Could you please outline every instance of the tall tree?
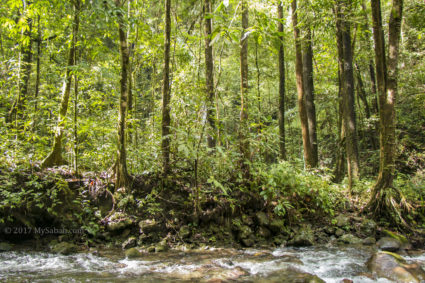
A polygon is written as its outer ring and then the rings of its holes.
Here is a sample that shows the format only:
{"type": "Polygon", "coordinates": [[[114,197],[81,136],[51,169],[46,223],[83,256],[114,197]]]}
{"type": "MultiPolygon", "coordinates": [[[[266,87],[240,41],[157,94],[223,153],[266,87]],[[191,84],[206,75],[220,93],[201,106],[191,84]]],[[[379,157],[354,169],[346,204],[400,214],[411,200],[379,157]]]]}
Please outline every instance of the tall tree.
{"type": "Polygon", "coordinates": [[[241,96],[240,124],[239,134],[240,144],[240,150],[242,155],[241,168],[246,179],[250,175],[248,162],[250,158],[249,140],[248,135],[249,130],[248,123],[248,105],[247,101],[248,91],[248,34],[247,30],[249,26],[248,10],[248,6],[246,0],[242,0],[242,28],[240,56],[241,96]]]}
{"type": "Polygon", "coordinates": [[[395,109],[397,94],[398,61],[399,45],[401,34],[401,27],[403,4],[403,0],[393,0],[390,14],[388,40],[389,43],[388,64],[385,55],[385,43],[382,25],[381,7],[380,0],[371,0],[373,27],[373,33],[375,45],[375,56],[379,102],[380,126],[380,164],[378,177],[372,193],[372,197],[368,205],[375,213],[375,215],[381,215],[387,213],[391,209],[391,202],[386,202],[392,195],[387,191],[393,187],[393,183],[395,171],[395,144],[396,140],[395,131],[396,124],[395,109]]]}
{"type": "Polygon", "coordinates": [[[44,168],[60,165],[64,164],[65,162],[62,157],[62,141],[64,130],[69,101],[71,87],[72,81],[72,68],[75,64],[75,54],[78,32],[79,28],[80,4],[80,0],[72,1],[74,8],[74,13],[72,33],[69,52],[68,57],[67,69],[66,69],[63,93],[60,105],[58,121],[56,128],[52,149],[48,155],[42,162],[41,167],[44,168]]]}
{"type": "Polygon", "coordinates": [[[314,159],[311,145],[309,137],[309,133],[307,112],[305,104],[305,97],[303,71],[302,44],[300,34],[300,30],[298,26],[298,21],[297,0],[292,0],[292,21],[294,32],[295,45],[296,61],[295,67],[296,75],[296,81],[298,97],[298,103],[302,134],[305,167],[310,168],[314,167],[314,159]]]}
{"type": "Polygon", "coordinates": [[[308,122],[309,143],[310,143],[312,155],[312,162],[311,167],[317,167],[318,163],[318,146],[317,142],[316,119],[316,112],[314,100],[314,91],[313,68],[313,58],[312,39],[311,28],[307,25],[306,30],[303,52],[303,79],[305,95],[305,103],[308,122]]]}
{"type": "Polygon", "coordinates": [[[116,188],[126,187],[129,181],[127,168],[126,153],[126,127],[127,125],[126,120],[128,107],[129,87],[129,73],[130,65],[129,50],[123,14],[122,10],[123,4],[121,0],[115,0],[115,4],[117,9],[117,15],[119,38],[120,45],[121,63],[120,97],[119,104],[118,129],[117,158],[115,171],[116,179],[116,188]]]}
{"type": "Polygon", "coordinates": [[[350,189],[353,180],[358,178],[359,172],[359,165],[358,142],[356,120],[354,92],[353,58],[350,21],[349,22],[350,1],[342,0],[338,3],[340,12],[339,15],[341,19],[341,28],[343,59],[343,83],[342,92],[344,104],[343,110],[344,114],[344,122],[346,138],[345,143],[346,147],[347,169],[350,189]]]}
{"type": "Polygon", "coordinates": [[[278,23],[279,41],[279,100],[278,116],[279,124],[279,150],[281,160],[286,160],[285,130],[285,70],[284,47],[284,24],[283,5],[281,0],[278,0],[278,15],[279,23],[278,23]]]}
{"type": "Polygon", "coordinates": [[[168,174],[170,167],[170,126],[171,122],[170,113],[170,57],[171,31],[171,0],[165,0],[165,21],[164,44],[164,70],[163,74],[162,103],[162,144],[163,166],[163,170],[164,174],[168,174]]]}
{"type": "Polygon", "coordinates": [[[206,79],[206,91],[207,95],[206,99],[207,111],[207,119],[211,130],[207,138],[209,147],[214,148],[216,144],[215,134],[216,128],[214,101],[214,75],[213,52],[213,46],[211,45],[212,27],[211,0],[204,0],[204,9],[205,19],[204,23],[205,31],[205,57],[206,79]]]}

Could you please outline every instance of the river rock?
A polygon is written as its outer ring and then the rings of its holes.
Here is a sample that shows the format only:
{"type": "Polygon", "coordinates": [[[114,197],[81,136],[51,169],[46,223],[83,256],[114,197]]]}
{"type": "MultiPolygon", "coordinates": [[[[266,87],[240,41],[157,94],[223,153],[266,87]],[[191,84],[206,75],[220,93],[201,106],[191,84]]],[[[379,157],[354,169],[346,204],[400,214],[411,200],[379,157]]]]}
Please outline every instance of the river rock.
{"type": "Polygon", "coordinates": [[[133,221],[125,214],[121,212],[116,212],[110,217],[106,227],[108,231],[113,232],[124,230],[126,228],[130,227],[133,223],[133,221]]]}
{"type": "Polygon", "coordinates": [[[377,226],[376,222],[370,219],[364,219],[360,225],[360,228],[361,232],[368,236],[374,236],[377,228],[377,226]]]}
{"type": "Polygon", "coordinates": [[[257,222],[259,226],[269,226],[270,222],[270,221],[266,213],[260,211],[255,214],[257,222]]]}
{"type": "Polygon", "coordinates": [[[338,240],[338,242],[346,244],[353,244],[351,245],[361,244],[362,242],[362,240],[355,236],[351,234],[344,234],[346,235],[342,235],[338,240]]]}
{"type": "Polygon", "coordinates": [[[61,254],[66,255],[68,255],[77,252],[78,249],[76,245],[72,243],[66,242],[61,242],[56,244],[51,247],[52,252],[61,254]]]}
{"type": "Polygon", "coordinates": [[[350,224],[350,220],[348,216],[341,214],[335,218],[336,222],[336,226],[340,228],[345,228],[349,226],[350,224]]]}
{"type": "Polygon", "coordinates": [[[344,230],[340,229],[342,228],[337,228],[335,232],[335,236],[340,237],[345,234],[344,230]]]}
{"type": "Polygon", "coordinates": [[[190,237],[191,233],[191,231],[189,227],[187,226],[181,226],[181,228],[179,230],[178,234],[181,239],[185,239],[190,237]]]}
{"type": "Polygon", "coordinates": [[[272,232],[278,234],[276,233],[286,232],[285,230],[284,219],[279,219],[275,218],[270,221],[270,224],[268,228],[272,231],[272,232]]]}
{"type": "Polygon", "coordinates": [[[9,251],[12,249],[12,245],[8,243],[4,242],[0,242],[0,252],[9,251]]]}
{"type": "Polygon", "coordinates": [[[268,238],[272,235],[271,234],[270,230],[269,230],[265,227],[259,227],[258,231],[257,233],[259,237],[268,238]]]}
{"type": "Polygon", "coordinates": [[[385,278],[396,282],[405,283],[413,283],[420,282],[421,279],[413,273],[416,272],[418,275],[423,276],[420,274],[425,274],[425,273],[419,265],[412,267],[410,271],[408,267],[412,265],[407,265],[404,259],[399,255],[387,252],[377,252],[370,258],[367,264],[369,269],[372,273],[378,277],[385,278]]]}
{"type": "Polygon", "coordinates": [[[128,258],[134,258],[141,257],[142,255],[142,254],[137,248],[133,247],[128,249],[125,252],[125,256],[128,258]]]}
{"type": "Polygon", "coordinates": [[[163,239],[159,244],[155,246],[155,252],[163,252],[167,251],[169,247],[168,246],[166,239],[163,239]]]}
{"type": "Polygon", "coordinates": [[[376,243],[376,239],[373,237],[368,237],[364,239],[363,238],[362,244],[365,245],[375,245],[376,243]]]}
{"type": "Polygon", "coordinates": [[[325,281],[318,277],[318,276],[303,272],[298,270],[294,268],[287,268],[286,270],[282,270],[271,274],[265,278],[261,278],[261,280],[253,282],[270,283],[290,282],[301,283],[325,283],[325,281]]]}
{"type": "Polygon", "coordinates": [[[164,227],[163,223],[159,222],[154,219],[146,219],[139,222],[140,233],[149,234],[149,233],[161,231],[164,227]]]}
{"type": "Polygon", "coordinates": [[[312,246],[314,243],[314,235],[312,230],[310,226],[304,226],[300,228],[295,236],[289,243],[290,245],[297,246],[312,246]]]}
{"type": "Polygon", "coordinates": [[[384,237],[380,239],[376,244],[380,250],[386,251],[395,252],[399,250],[402,244],[400,241],[394,238],[390,237],[384,237]]]}
{"type": "Polygon", "coordinates": [[[137,243],[137,238],[135,237],[129,237],[126,241],[122,243],[122,248],[123,250],[135,247],[137,243]]]}

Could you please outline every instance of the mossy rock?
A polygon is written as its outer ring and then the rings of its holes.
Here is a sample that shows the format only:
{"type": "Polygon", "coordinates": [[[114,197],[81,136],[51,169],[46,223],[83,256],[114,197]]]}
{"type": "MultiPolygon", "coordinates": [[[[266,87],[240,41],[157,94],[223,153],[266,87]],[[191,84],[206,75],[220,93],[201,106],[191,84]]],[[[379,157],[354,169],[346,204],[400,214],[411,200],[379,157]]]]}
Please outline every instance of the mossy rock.
{"type": "Polygon", "coordinates": [[[137,238],[135,237],[129,237],[127,240],[122,243],[122,248],[123,250],[135,247],[137,243],[137,238]]]}
{"type": "Polygon", "coordinates": [[[346,235],[342,235],[338,240],[338,242],[346,244],[357,245],[362,243],[362,240],[355,236],[351,234],[344,234],[346,235]]]}
{"type": "Polygon", "coordinates": [[[269,218],[266,213],[260,211],[255,214],[257,222],[259,226],[269,226],[270,222],[269,218]]]}
{"type": "Polygon", "coordinates": [[[408,244],[409,241],[408,240],[406,237],[400,234],[387,230],[383,230],[383,233],[388,236],[388,237],[393,238],[397,240],[401,243],[404,244],[408,244]]]}
{"type": "Polygon", "coordinates": [[[390,237],[384,237],[380,239],[376,244],[378,247],[379,248],[384,251],[395,252],[399,250],[401,248],[402,244],[398,239],[390,237]]]}
{"type": "Polygon", "coordinates": [[[186,239],[190,237],[191,233],[191,231],[189,227],[187,226],[182,226],[179,230],[178,234],[181,239],[186,239]]]}
{"type": "Polygon", "coordinates": [[[142,254],[137,248],[133,247],[134,248],[127,249],[125,252],[125,256],[128,258],[134,258],[141,257],[142,255],[142,254]]]}
{"type": "Polygon", "coordinates": [[[56,244],[51,248],[52,250],[52,252],[61,254],[66,255],[68,255],[77,252],[78,248],[75,244],[67,242],[63,242],[56,244]]]}
{"type": "Polygon", "coordinates": [[[2,252],[7,251],[5,252],[12,250],[13,246],[11,244],[4,242],[0,242],[0,252],[2,252]]]}
{"type": "Polygon", "coordinates": [[[302,247],[300,246],[312,246],[314,243],[314,234],[310,226],[308,225],[300,228],[293,239],[289,242],[290,245],[302,247]]]}

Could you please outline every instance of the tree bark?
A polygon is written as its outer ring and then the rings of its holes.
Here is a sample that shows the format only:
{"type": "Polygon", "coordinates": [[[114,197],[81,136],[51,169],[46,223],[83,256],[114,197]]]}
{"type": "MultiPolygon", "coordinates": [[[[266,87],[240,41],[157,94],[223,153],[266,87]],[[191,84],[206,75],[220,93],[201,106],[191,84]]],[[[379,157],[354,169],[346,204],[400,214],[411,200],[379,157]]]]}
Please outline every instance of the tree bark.
{"type": "Polygon", "coordinates": [[[305,168],[312,168],[314,164],[314,159],[309,137],[308,119],[307,114],[305,103],[305,96],[303,78],[303,69],[302,50],[302,46],[300,36],[300,31],[298,26],[297,7],[297,0],[292,0],[292,20],[294,31],[296,62],[295,66],[296,72],[296,81],[298,97],[298,103],[302,134],[305,168]]]}
{"type": "Polygon", "coordinates": [[[206,91],[207,119],[210,127],[210,131],[207,138],[208,147],[213,149],[216,145],[216,118],[214,102],[215,95],[214,88],[214,74],[213,51],[213,46],[211,45],[212,25],[212,15],[211,0],[204,0],[204,7],[205,19],[204,23],[205,35],[205,57],[206,79],[206,91]]]}
{"type": "Polygon", "coordinates": [[[59,112],[58,122],[54,138],[52,149],[48,156],[42,161],[41,166],[42,168],[46,168],[54,166],[63,165],[65,162],[62,156],[62,139],[66,120],[66,116],[68,108],[71,87],[72,81],[72,74],[71,70],[75,63],[75,54],[79,25],[80,1],[78,0],[73,2],[74,4],[74,13],[73,26],[71,46],[69,50],[68,61],[65,77],[63,92],[59,112]]]}
{"type": "Polygon", "coordinates": [[[308,122],[309,136],[309,140],[311,148],[312,156],[312,162],[311,167],[317,167],[318,163],[318,146],[317,142],[316,121],[316,113],[314,99],[314,91],[313,68],[313,59],[312,40],[311,31],[310,27],[306,27],[306,35],[304,43],[303,62],[303,79],[305,95],[305,102],[308,122]]]}
{"type": "Polygon", "coordinates": [[[393,0],[389,23],[389,41],[388,66],[385,56],[385,46],[384,35],[382,27],[381,6],[379,0],[371,0],[372,9],[376,64],[379,99],[380,121],[380,165],[378,178],[372,192],[372,197],[368,205],[375,213],[375,215],[381,215],[390,209],[385,199],[387,194],[387,190],[393,187],[393,183],[395,171],[395,144],[396,140],[395,131],[396,124],[395,109],[397,94],[398,60],[399,46],[401,30],[401,25],[403,5],[403,0],[393,0]]]}
{"type": "Polygon", "coordinates": [[[170,168],[170,126],[171,122],[170,113],[170,63],[171,23],[171,0],[165,0],[165,21],[164,44],[164,68],[162,96],[163,96],[162,115],[162,145],[163,165],[163,169],[164,175],[168,175],[170,168]]]}
{"type": "MultiPolygon", "coordinates": [[[[117,18],[118,16],[118,28],[120,45],[121,61],[121,69],[120,92],[118,126],[118,130],[117,159],[115,171],[116,180],[115,187],[117,188],[127,187],[129,182],[129,178],[126,159],[126,128],[127,124],[126,121],[128,108],[129,88],[129,64],[130,66],[129,57],[129,49],[123,19],[122,11],[118,11],[117,18]]],[[[122,6],[119,0],[115,0],[116,7],[121,10],[122,6]]]]}
{"type": "Polygon", "coordinates": [[[245,179],[248,179],[250,175],[248,162],[250,159],[250,154],[248,132],[249,134],[248,119],[248,105],[247,101],[248,89],[248,36],[246,33],[249,25],[248,16],[248,8],[246,0],[242,0],[242,29],[243,29],[241,37],[240,63],[241,85],[241,99],[240,122],[239,136],[240,144],[240,150],[242,155],[241,166],[242,171],[245,179]]]}
{"type": "Polygon", "coordinates": [[[279,133],[279,150],[281,160],[286,160],[285,130],[285,70],[284,47],[284,21],[283,8],[282,1],[278,0],[278,16],[279,20],[278,27],[280,44],[279,45],[279,106],[278,111],[279,133]]]}

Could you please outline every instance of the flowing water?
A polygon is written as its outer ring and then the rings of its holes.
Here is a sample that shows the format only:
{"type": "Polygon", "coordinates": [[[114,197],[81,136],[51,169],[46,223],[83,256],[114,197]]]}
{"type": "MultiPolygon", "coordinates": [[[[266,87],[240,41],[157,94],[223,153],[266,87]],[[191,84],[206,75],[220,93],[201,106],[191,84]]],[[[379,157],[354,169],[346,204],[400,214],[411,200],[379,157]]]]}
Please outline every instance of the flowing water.
{"type": "MultiPolygon", "coordinates": [[[[114,250],[101,251],[98,255],[87,253],[80,253],[67,256],[41,252],[21,251],[6,252],[0,253],[0,282],[227,282],[299,282],[308,273],[319,277],[327,282],[340,282],[345,278],[358,282],[390,282],[384,279],[374,280],[367,277],[367,271],[366,262],[373,252],[369,247],[337,247],[283,248],[268,250],[248,249],[244,250],[226,249],[209,249],[193,251],[171,251],[164,253],[148,253],[137,259],[126,259],[122,251],[114,250]]],[[[425,255],[414,258],[420,262],[425,262],[425,255]]]]}

